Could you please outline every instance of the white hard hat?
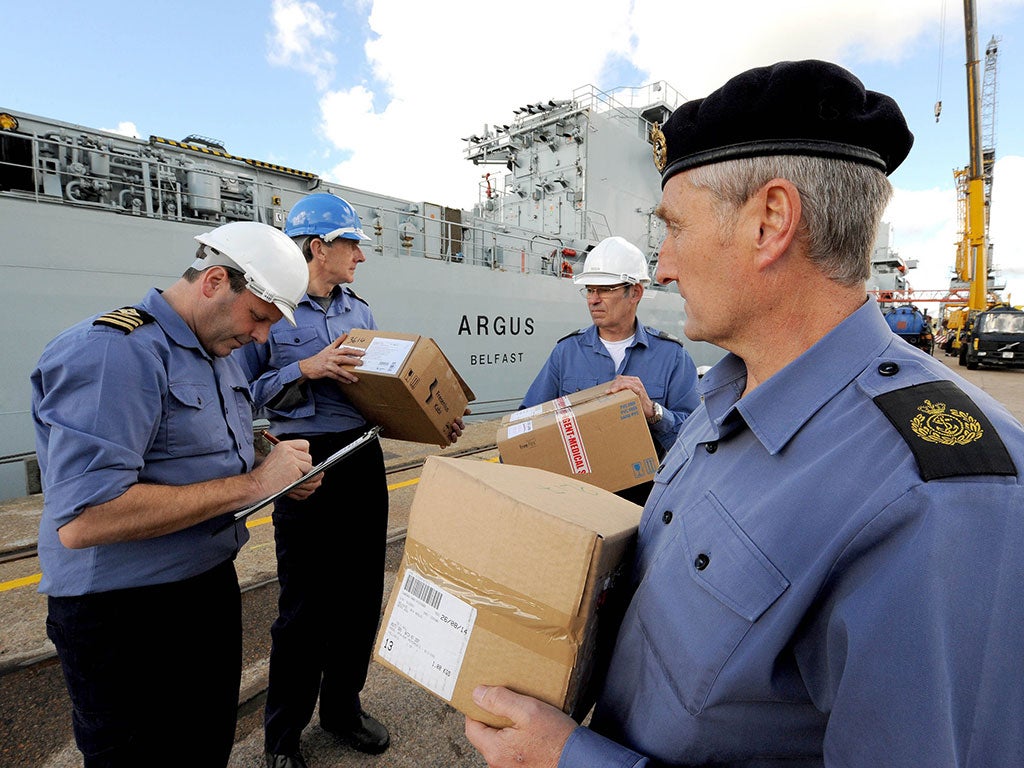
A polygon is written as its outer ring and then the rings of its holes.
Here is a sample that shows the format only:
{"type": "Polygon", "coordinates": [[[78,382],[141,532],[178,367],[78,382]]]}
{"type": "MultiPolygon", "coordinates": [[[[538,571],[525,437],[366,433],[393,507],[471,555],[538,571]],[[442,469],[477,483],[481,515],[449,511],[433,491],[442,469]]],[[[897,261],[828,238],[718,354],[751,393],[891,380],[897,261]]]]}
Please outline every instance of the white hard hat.
{"type": "Polygon", "coordinates": [[[603,240],[587,254],[582,273],[574,278],[574,283],[580,285],[601,285],[634,284],[648,285],[651,281],[648,270],[647,261],[640,249],[621,237],[615,236],[603,240]]]}
{"type": "Polygon", "coordinates": [[[201,271],[213,266],[231,267],[243,273],[247,282],[247,289],[262,300],[274,303],[291,324],[295,326],[294,309],[306,292],[308,284],[308,266],[299,248],[287,235],[273,227],[263,223],[247,221],[228,223],[208,232],[195,236],[195,240],[204,245],[206,256],[195,260],[191,267],[201,271]]]}

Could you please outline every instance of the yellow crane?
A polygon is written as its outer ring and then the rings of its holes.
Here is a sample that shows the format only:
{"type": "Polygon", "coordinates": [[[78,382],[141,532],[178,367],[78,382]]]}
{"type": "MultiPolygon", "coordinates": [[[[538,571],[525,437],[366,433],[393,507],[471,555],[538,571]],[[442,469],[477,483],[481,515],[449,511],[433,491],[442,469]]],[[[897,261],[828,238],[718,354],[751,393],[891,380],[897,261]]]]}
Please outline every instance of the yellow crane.
{"type": "Polygon", "coordinates": [[[954,171],[961,231],[956,254],[954,282],[969,290],[966,303],[947,304],[944,308],[944,323],[952,338],[948,351],[959,350],[966,330],[976,315],[998,301],[998,297],[989,298],[989,263],[988,222],[995,155],[995,103],[998,38],[993,37],[986,48],[984,88],[982,82],[978,49],[975,0],[964,0],[968,121],[969,133],[969,165],[954,171]]]}

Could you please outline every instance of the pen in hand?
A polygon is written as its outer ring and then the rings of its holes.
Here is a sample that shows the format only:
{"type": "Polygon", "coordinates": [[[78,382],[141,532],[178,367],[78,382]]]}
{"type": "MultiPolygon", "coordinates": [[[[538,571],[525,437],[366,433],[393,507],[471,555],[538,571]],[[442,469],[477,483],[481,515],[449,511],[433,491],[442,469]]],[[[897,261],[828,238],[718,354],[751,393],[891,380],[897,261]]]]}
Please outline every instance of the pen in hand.
{"type": "Polygon", "coordinates": [[[266,430],[262,430],[260,434],[272,445],[276,445],[280,443],[280,440],[266,430]]]}

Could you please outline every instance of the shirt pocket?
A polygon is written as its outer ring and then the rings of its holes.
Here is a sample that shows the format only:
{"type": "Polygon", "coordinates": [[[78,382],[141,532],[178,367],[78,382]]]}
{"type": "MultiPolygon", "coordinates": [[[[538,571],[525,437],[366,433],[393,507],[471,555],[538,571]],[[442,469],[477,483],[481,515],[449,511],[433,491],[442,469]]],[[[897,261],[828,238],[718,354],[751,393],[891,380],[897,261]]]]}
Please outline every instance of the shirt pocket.
{"type": "Polygon", "coordinates": [[[643,383],[648,396],[652,401],[656,401],[665,404],[665,399],[666,389],[664,383],[653,382],[649,383],[645,380],[643,383]]]}
{"type": "Polygon", "coordinates": [[[687,711],[696,716],[705,708],[717,679],[749,630],[788,587],[789,581],[756,546],[717,499],[708,491],[693,507],[681,511],[676,532],[654,554],[635,598],[638,619],[651,652],[649,662],[661,667],[654,672],[666,681],[687,711]]]}
{"type": "Polygon", "coordinates": [[[191,382],[172,382],[168,384],[169,394],[166,437],[167,453],[172,456],[192,456],[220,451],[227,447],[229,438],[224,415],[221,411],[218,394],[210,385],[191,382]]]}
{"type": "Polygon", "coordinates": [[[248,387],[244,385],[232,385],[232,390],[240,427],[239,434],[243,445],[253,446],[254,440],[252,426],[255,415],[251,393],[248,387]]]}
{"type": "Polygon", "coordinates": [[[585,389],[595,386],[603,382],[599,381],[596,377],[588,376],[563,376],[563,391],[570,394],[585,389]]]}
{"type": "Polygon", "coordinates": [[[272,346],[278,359],[272,361],[277,369],[291,363],[317,354],[326,346],[326,342],[321,341],[316,328],[310,327],[294,327],[288,326],[272,330],[272,346]]]}

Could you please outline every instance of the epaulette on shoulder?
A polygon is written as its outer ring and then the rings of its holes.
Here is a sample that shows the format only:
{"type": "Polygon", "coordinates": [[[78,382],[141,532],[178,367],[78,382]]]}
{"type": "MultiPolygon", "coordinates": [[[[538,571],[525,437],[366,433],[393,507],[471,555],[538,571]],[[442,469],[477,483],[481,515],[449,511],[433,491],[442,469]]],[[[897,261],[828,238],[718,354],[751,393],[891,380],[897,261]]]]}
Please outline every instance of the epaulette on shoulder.
{"type": "Polygon", "coordinates": [[[647,332],[657,338],[675,343],[682,347],[686,346],[682,340],[664,331],[647,326],[646,327],[647,332]]]}
{"type": "Polygon", "coordinates": [[[915,385],[874,396],[873,401],[905,440],[915,456],[922,479],[928,481],[941,478],[978,475],[1016,476],[1018,471],[1000,436],[984,412],[952,381],[941,380],[915,385]]]}
{"type": "Polygon", "coordinates": [[[353,291],[350,287],[346,286],[342,289],[345,291],[357,300],[361,302],[367,306],[369,306],[368,302],[360,296],[353,291]]]}
{"type": "Polygon", "coordinates": [[[129,334],[143,325],[155,321],[154,317],[147,312],[136,307],[128,306],[111,311],[93,320],[93,326],[100,325],[117,329],[129,334]]]}
{"type": "Polygon", "coordinates": [[[556,343],[556,344],[561,342],[574,336],[581,334],[585,332],[586,328],[581,328],[573,331],[560,338],[556,343]]]}

